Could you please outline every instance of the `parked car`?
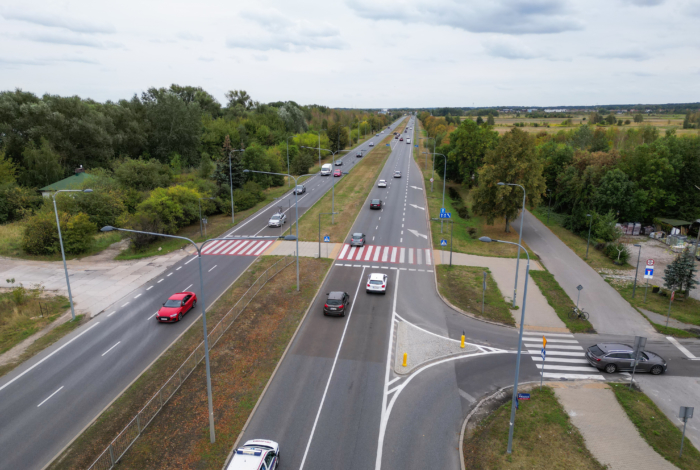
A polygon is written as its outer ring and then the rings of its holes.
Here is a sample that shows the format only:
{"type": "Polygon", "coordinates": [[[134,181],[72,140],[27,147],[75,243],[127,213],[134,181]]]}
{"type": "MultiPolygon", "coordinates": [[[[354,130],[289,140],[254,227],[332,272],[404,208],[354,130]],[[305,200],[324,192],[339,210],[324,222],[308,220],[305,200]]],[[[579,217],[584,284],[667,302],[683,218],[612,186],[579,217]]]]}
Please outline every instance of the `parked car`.
{"type": "Polygon", "coordinates": [[[156,316],[159,322],[175,322],[180,321],[187,312],[196,306],[197,298],[195,292],[181,292],[171,296],[163,305],[159,310],[156,316]]]}
{"type": "Polygon", "coordinates": [[[396,178],[401,178],[402,174],[401,176],[401,171],[397,170],[393,172],[395,173],[394,174],[393,177],[396,178]]]}
{"type": "Polygon", "coordinates": [[[386,188],[387,186],[387,182],[385,180],[381,179],[378,183],[378,187],[382,188],[386,188]]]}
{"type": "Polygon", "coordinates": [[[335,166],[342,166],[343,164],[342,160],[336,160],[335,162],[335,166]]]}
{"type": "Polygon", "coordinates": [[[293,193],[294,194],[302,194],[306,192],[306,189],[304,185],[298,185],[294,188],[293,193]]]}
{"type": "Polygon", "coordinates": [[[381,209],[383,204],[381,200],[379,199],[372,199],[370,202],[370,209],[381,209]]]}
{"type": "Polygon", "coordinates": [[[350,298],[347,292],[339,291],[328,292],[326,302],[325,302],[323,311],[324,315],[328,315],[345,316],[345,315],[350,303],[350,298]]]}
{"type": "Polygon", "coordinates": [[[366,237],[364,233],[358,233],[353,233],[351,236],[350,242],[350,246],[364,246],[365,244],[366,237]]]}
{"type": "Polygon", "coordinates": [[[268,222],[268,226],[271,227],[281,227],[285,222],[286,224],[286,215],[281,213],[277,213],[277,214],[272,215],[268,222]]]}
{"type": "MultiPolygon", "coordinates": [[[[618,371],[632,371],[633,367],[633,358],[634,348],[630,345],[618,343],[598,343],[588,348],[586,358],[591,366],[611,374],[618,371]]],[[[667,369],[667,363],[662,357],[655,353],[648,351],[644,351],[641,355],[641,359],[636,367],[636,371],[641,372],[649,372],[654,375],[658,375],[664,373],[667,369]]]]}
{"type": "Polygon", "coordinates": [[[367,293],[379,293],[386,294],[386,290],[388,277],[386,274],[378,273],[371,273],[368,278],[366,290],[367,293]]]}
{"type": "Polygon", "coordinates": [[[261,439],[248,440],[242,447],[240,447],[236,450],[226,470],[248,470],[252,469],[263,470],[276,470],[279,464],[280,456],[279,444],[273,441],[261,439]]]}

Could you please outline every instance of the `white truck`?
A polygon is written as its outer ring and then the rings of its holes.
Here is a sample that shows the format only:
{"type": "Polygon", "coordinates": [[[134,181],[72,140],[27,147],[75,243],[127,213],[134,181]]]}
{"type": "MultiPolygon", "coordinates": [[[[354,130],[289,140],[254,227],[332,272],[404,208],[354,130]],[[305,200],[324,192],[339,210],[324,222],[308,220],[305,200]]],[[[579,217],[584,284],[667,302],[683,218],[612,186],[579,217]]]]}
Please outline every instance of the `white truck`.
{"type": "Polygon", "coordinates": [[[329,163],[327,164],[322,165],[321,170],[321,175],[323,176],[327,176],[331,175],[333,167],[332,164],[329,163]]]}
{"type": "Polygon", "coordinates": [[[407,138],[406,141],[407,144],[411,144],[411,139],[409,138],[407,138]]]}

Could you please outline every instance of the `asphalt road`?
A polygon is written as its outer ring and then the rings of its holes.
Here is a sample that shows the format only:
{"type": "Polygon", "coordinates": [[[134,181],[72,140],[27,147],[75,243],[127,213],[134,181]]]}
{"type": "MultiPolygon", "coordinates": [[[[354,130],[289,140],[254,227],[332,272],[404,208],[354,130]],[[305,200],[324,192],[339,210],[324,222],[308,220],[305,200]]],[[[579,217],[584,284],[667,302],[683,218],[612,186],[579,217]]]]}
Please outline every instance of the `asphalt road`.
{"type": "MultiPolygon", "coordinates": [[[[341,252],[275,376],[240,441],[256,438],[273,439],[281,444],[282,468],[295,469],[395,469],[456,468],[459,462],[458,447],[459,428],[474,399],[513,382],[517,331],[468,318],[448,308],[435,292],[433,265],[427,264],[424,250],[422,263],[418,263],[418,250],[430,249],[422,179],[412,156],[413,145],[397,142],[379,178],[391,184],[385,189],[374,186],[351,231],[366,233],[367,245],[363,251],[341,252]],[[464,331],[469,341],[507,351],[468,358],[454,358],[405,376],[397,376],[390,369],[394,324],[400,317],[433,333],[457,339],[464,331]],[[339,318],[322,316],[327,291],[346,291],[353,299],[347,316],[339,318]],[[363,289],[370,272],[386,273],[389,277],[386,295],[369,295],[363,289]],[[383,211],[369,210],[369,198],[384,200],[383,211]],[[391,178],[395,170],[402,171],[402,178],[391,178]],[[376,247],[380,247],[381,256],[375,260],[376,247]],[[413,249],[413,263],[408,254],[413,249]]],[[[534,363],[528,359],[521,365],[521,380],[533,380],[539,376],[534,363]]]]}
{"type": "MultiPolygon", "coordinates": [[[[124,297],[83,326],[0,379],[0,457],[0,469],[40,469],[50,462],[61,450],[115,398],[201,314],[202,302],[197,258],[193,256],[184,259],[169,268],[162,278],[157,279],[124,297]],[[152,317],[169,295],[184,290],[194,291],[200,297],[197,307],[188,313],[180,324],[160,324],[152,317]]],[[[203,255],[202,263],[207,303],[213,302],[253,262],[255,256],[221,255],[203,255]]],[[[227,235],[278,236],[281,229],[267,227],[267,222],[280,206],[289,208],[289,200],[293,211],[294,197],[289,192],[231,230],[227,235]]],[[[314,204],[333,185],[333,177],[315,176],[304,182],[308,189],[307,193],[299,198],[299,216],[314,204]]],[[[370,149],[367,142],[342,157],[344,171],[351,171],[356,151],[370,149]]],[[[288,226],[294,218],[288,214],[288,226]]],[[[390,125],[392,130],[401,120],[390,125]]]]}

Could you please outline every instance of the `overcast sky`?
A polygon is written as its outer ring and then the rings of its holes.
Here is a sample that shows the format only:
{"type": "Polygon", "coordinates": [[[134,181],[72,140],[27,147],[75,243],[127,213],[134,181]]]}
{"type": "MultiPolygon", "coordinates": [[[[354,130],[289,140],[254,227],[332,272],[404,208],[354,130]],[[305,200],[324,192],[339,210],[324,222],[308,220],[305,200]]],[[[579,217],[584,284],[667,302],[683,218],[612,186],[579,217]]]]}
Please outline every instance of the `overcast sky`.
{"type": "Polygon", "coordinates": [[[0,0],[0,90],[21,89],[39,94],[79,95],[101,101],[128,98],[150,87],[165,87],[173,83],[203,87],[223,103],[226,90],[243,89],[260,102],[293,100],[301,104],[320,104],[336,107],[405,107],[529,105],[541,106],[686,102],[700,102],[700,0],[461,0],[235,0],[162,1],[152,0],[107,2],[79,0],[21,2],[0,0]]]}

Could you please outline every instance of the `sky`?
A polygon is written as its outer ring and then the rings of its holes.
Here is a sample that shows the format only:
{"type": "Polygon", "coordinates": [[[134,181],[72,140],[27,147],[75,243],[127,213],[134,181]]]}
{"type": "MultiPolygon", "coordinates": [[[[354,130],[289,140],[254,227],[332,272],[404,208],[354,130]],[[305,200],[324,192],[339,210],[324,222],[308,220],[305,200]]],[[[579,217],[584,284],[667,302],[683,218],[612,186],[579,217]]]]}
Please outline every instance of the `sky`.
{"type": "Polygon", "coordinates": [[[0,91],[17,89],[41,94],[74,95],[99,101],[127,99],[152,87],[166,87],[172,84],[201,86],[224,104],[227,90],[246,90],[256,102],[293,101],[300,103],[352,108],[475,106],[550,106],[700,102],[700,0],[376,0],[235,0],[163,1],[159,0],[106,2],[79,0],[17,2],[0,0],[0,91]]]}

